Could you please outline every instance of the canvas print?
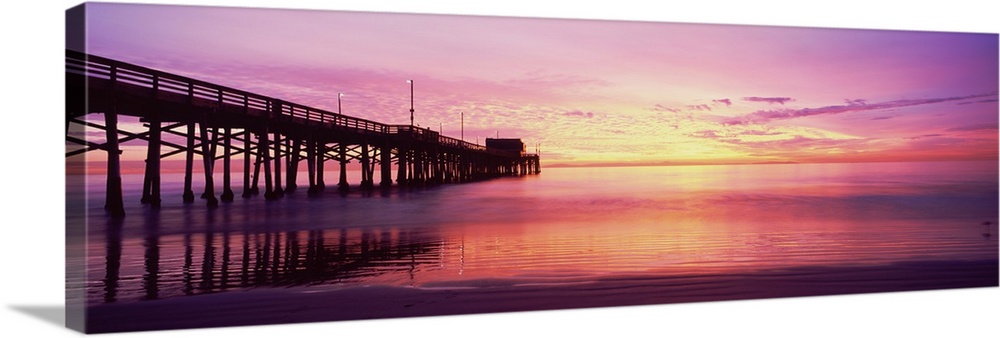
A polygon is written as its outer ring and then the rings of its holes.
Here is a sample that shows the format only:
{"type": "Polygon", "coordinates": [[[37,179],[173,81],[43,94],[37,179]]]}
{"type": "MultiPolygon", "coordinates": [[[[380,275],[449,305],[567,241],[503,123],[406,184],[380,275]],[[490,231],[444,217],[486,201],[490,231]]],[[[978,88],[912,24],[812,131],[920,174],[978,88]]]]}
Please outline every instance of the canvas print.
{"type": "Polygon", "coordinates": [[[67,327],[93,333],[699,302],[998,286],[998,34],[839,29],[129,4],[86,3],[66,11],[66,139],[67,327]]]}

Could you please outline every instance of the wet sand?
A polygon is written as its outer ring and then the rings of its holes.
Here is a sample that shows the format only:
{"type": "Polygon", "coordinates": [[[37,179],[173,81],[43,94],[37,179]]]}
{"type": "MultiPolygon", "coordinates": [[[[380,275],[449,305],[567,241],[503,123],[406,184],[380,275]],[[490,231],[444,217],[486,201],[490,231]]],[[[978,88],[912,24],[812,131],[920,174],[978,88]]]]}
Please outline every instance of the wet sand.
{"type": "Polygon", "coordinates": [[[346,287],[329,286],[274,288],[262,288],[140,302],[95,305],[89,308],[89,332],[112,332],[350,320],[561,309],[793,297],[998,286],[998,260],[981,261],[916,261],[874,266],[840,267],[804,267],[762,272],[683,276],[648,274],[585,280],[564,279],[542,282],[536,280],[494,279],[457,283],[439,283],[410,287],[368,286],[346,287]]]}

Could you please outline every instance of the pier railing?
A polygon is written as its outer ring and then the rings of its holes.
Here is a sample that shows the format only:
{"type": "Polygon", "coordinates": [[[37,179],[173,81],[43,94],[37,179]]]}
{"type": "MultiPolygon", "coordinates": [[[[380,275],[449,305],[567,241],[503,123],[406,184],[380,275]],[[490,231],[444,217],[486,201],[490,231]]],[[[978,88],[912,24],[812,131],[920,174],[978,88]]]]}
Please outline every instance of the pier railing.
{"type": "Polygon", "coordinates": [[[71,50],[66,50],[66,72],[107,81],[109,86],[118,87],[118,83],[142,90],[148,89],[147,95],[158,98],[165,97],[186,98],[187,102],[194,104],[209,104],[214,103],[221,107],[225,105],[240,107],[247,113],[254,111],[260,113],[269,114],[273,117],[285,117],[302,120],[334,128],[340,128],[354,132],[390,135],[394,134],[425,142],[436,143],[443,146],[488,153],[494,155],[509,156],[509,154],[472,143],[446,136],[428,129],[405,125],[391,125],[356,117],[345,115],[274,98],[137,65],[71,50]]]}

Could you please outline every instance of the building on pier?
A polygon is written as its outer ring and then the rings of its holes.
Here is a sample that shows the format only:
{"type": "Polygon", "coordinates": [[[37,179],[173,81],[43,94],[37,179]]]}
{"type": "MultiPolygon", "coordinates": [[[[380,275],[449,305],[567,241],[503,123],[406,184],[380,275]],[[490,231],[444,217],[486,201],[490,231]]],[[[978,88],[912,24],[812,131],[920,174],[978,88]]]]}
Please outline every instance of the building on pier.
{"type": "Polygon", "coordinates": [[[518,156],[521,156],[525,154],[525,144],[518,138],[487,138],[485,144],[488,149],[492,149],[518,156]]]}
{"type": "Polygon", "coordinates": [[[540,173],[540,166],[538,154],[526,154],[525,145],[520,138],[487,138],[485,144],[487,149],[505,154],[514,157],[516,156],[517,160],[514,166],[516,170],[513,174],[535,174],[540,173]]]}

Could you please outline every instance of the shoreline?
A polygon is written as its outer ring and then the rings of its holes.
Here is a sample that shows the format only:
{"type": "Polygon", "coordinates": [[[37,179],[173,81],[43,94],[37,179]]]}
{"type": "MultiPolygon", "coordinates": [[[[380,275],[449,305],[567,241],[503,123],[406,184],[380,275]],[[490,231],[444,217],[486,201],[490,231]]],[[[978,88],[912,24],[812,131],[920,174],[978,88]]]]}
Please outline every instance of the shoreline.
{"type": "Polygon", "coordinates": [[[452,284],[438,283],[416,287],[365,286],[343,287],[334,286],[266,288],[165,299],[156,301],[92,305],[87,308],[88,333],[181,329],[375,319],[592,308],[820,296],[987,287],[998,287],[998,259],[972,261],[906,261],[883,265],[848,267],[801,267],[749,273],[671,276],[643,275],[601,278],[585,282],[553,284],[520,284],[515,280],[483,280],[452,284]]]}

